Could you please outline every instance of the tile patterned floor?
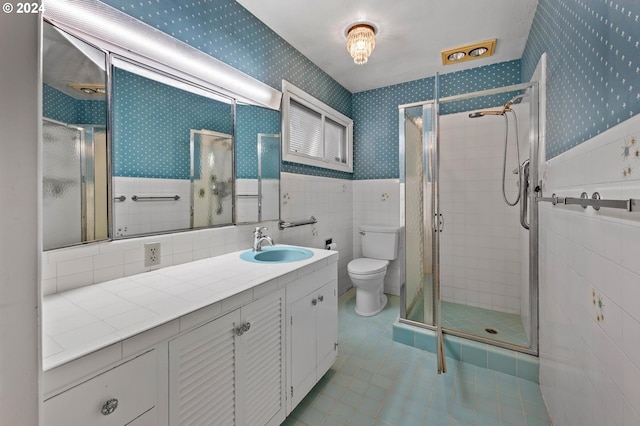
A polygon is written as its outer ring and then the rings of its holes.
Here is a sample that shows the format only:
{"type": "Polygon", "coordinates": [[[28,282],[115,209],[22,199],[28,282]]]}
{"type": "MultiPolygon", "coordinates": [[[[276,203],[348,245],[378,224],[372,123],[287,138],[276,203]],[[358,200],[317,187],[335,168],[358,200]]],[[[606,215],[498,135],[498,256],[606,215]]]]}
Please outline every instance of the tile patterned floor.
{"type": "Polygon", "coordinates": [[[425,425],[432,426],[503,426],[518,425],[527,426],[550,425],[550,421],[537,384],[511,376],[447,359],[448,372],[443,375],[436,374],[436,360],[434,354],[392,341],[392,324],[398,313],[398,297],[390,297],[390,303],[378,316],[366,318],[357,316],[354,311],[355,293],[351,290],[339,298],[339,357],[333,367],[282,424],[286,426],[338,426],[342,425],[383,426],[425,425]]]}
{"type": "Polygon", "coordinates": [[[525,347],[529,347],[529,342],[524,329],[520,315],[501,312],[466,305],[462,304],[443,301],[441,310],[442,326],[449,329],[456,330],[475,335],[489,338],[525,347]],[[486,327],[496,330],[499,334],[491,334],[485,331],[486,327]]]}

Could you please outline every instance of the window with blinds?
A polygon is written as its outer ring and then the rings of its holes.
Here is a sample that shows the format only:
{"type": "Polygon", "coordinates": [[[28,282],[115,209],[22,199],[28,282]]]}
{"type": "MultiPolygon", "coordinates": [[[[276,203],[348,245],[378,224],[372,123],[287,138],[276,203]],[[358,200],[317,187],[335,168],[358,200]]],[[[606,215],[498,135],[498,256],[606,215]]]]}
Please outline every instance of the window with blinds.
{"type": "Polygon", "coordinates": [[[298,88],[283,80],[283,159],[286,161],[349,172],[353,172],[352,147],[353,120],[347,117],[298,88]]]}

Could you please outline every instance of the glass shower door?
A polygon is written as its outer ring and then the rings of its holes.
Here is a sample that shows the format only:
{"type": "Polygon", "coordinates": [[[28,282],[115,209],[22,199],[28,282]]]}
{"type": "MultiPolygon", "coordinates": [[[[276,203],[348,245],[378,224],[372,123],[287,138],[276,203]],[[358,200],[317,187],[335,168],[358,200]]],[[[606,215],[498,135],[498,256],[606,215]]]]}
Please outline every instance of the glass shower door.
{"type": "Polygon", "coordinates": [[[432,126],[433,105],[421,105],[400,110],[400,126],[404,160],[402,164],[405,172],[400,174],[405,179],[401,183],[404,187],[404,211],[402,217],[404,221],[406,254],[405,265],[405,285],[403,295],[406,313],[404,317],[413,321],[434,326],[433,309],[433,257],[432,218],[434,217],[432,195],[433,186],[428,165],[424,160],[430,155],[433,135],[432,126]]]}
{"type": "Polygon", "coordinates": [[[191,175],[192,197],[192,214],[191,227],[198,228],[231,223],[233,218],[232,205],[233,179],[233,151],[232,136],[208,130],[191,130],[191,175]]]}
{"type": "Polygon", "coordinates": [[[432,326],[436,333],[436,346],[438,350],[438,372],[446,371],[442,354],[442,336],[439,321],[439,237],[443,224],[438,210],[437,187],[437,126],[436,103],[431,102],[400,109],[401,184],[404,201],[402,218],[405,231],[405,283],[401,294],[402,317],[416,323],[432,326]]]}

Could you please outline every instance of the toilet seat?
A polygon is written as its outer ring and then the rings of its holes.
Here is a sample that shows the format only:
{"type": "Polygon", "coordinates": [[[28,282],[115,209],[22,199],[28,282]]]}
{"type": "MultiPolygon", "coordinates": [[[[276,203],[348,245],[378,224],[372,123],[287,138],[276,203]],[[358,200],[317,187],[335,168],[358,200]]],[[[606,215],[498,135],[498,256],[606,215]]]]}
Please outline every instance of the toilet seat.
{"type": "Polygon", "coordinates": [[[384,272],[390,261],[384,260],[375,259],[367,258],[359,258],[353,260],[348,263],[347,268],[349,274],[358,275],[369,275],[384,272]]]}

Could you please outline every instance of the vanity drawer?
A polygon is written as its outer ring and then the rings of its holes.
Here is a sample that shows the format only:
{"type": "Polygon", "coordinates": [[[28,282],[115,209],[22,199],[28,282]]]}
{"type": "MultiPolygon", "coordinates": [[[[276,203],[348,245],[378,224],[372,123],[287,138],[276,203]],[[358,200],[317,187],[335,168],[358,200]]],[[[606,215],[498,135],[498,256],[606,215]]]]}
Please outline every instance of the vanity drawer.
{"type": "Polygon", "coordinates": [[[152,350],[84,382],[68,390],[45,401],[43,418],[45,426],[84,426],[88,425],[97,426],[124,425],[132,421],[155,406],[157,398],[156,367],[156,350],[152,350]]]}

